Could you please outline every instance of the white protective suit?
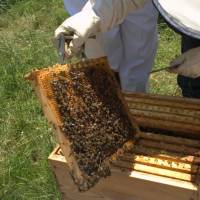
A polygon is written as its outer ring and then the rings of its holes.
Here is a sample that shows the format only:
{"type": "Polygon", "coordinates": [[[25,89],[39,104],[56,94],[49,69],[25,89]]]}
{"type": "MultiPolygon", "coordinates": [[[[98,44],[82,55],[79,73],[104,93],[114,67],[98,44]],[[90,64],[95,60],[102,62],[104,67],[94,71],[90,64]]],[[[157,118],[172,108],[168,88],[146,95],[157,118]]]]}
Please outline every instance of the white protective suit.
{"type": "MultiPolygon", "coordinates": [[[[93,41],[91,47],[91,41],[85,44],[90,50],[94,49],[98,49],[98,55],[102,57],[104,53],[107,56],[112,69],[119,72],[122,89],[123,91],[132,92],[146,92],[148,85],[149,72],[151,71],[156,52],[157,42],[157,12],[152,4],[152,2],[147,0],[143,8],[136,10],[132,7],[137,7],[137,4],[133,4],[130,0],[124,0],[123,10],[117,3],[121,4],[121,0],[112,1],[116,4],[113,8],[110,0],[100,0],[106,2],[103,4],[98,2],[94,4],[93,9],[101,19],[101,31],[106,33],[101,34],[98,38],[103,49],[103,52],[93,41]],[[108,16],[104,14],[108,12],[108,16]],[[110,29],[111,31],[105,32],[110,29]]],[[[88,1],[86,0],[64,0],[65,7],[69,14],[73,15],[80,11],[88,1]]],[[[90,55],[90,51],[89,51],[85,53],[90,55]]]]}

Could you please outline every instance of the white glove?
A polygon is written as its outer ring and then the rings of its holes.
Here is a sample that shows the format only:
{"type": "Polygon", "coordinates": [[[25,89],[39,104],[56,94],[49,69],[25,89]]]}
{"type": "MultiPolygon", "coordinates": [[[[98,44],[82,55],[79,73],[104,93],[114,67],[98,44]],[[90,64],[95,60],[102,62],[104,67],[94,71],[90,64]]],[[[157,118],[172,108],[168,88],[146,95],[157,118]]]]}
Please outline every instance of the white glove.
{"type": "Polygon", "coordinates": [[[168,71],[182,75],[187,77],[196,78],[200,76],[200,47],[196,48],[195,48],[188,51],[172,61],[172,65],[177,65],[177,67],[172,68],[168,71]]]}
{"type": "Polygon", "coordinates": [[[142,7],[147,2],[151,0],[89,0],[84,7],[80,12],[64,21],[57,29],[55,32],[55,38],[58,39],[62,33],[67,36],[73,36],[73,38],[69,45],[67,45],[65,49],[67,56],[78,53],[83,45],[90,36],[94,36],[98,32],[105,32],[117,25],[120,24],[129,13],[142,7]]]}
{"type": "Polygon", "coordinates": [[[56,29],[55,34],[55,38],[58,40],[62,33],[66,36],[72,36],[72,39],[70,43],[66,46],[65,45],[66,56],[69,57],[81,51],[82,47],[88,38],[95,35],[98,31],[99,33],[100,26],[100,22],[99,18],[94,12],[92,9],[87,9],[87,7],[84,7],[83,10],[71,17],[67,19],[56,29]]]}
{"type": "Polygon", "coordinates": [[[93,59],[101,57],[105,57],[106,55],[102,44],[103,42],[101,41],[101,37],[98,37],[98,34],[96,39],[92,39],[90,38],[86,41],[85,46],[85,52],[84,52],[86,57],[89,59],[93,59]]]}

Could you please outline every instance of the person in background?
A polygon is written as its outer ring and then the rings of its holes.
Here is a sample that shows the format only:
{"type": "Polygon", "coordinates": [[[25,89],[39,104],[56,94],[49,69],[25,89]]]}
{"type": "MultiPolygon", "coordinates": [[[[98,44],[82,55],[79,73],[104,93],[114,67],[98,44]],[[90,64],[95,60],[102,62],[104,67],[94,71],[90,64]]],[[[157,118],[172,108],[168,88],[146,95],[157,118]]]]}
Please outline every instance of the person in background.
{"type": "Polygon", "coordinates": [[[153,0],[156,7],[161,14],[169,25],[177,32],[182,35],[182,40],[181,49],[182,55],[172,61],[172,64],[179,64],[179,66],[171,71],[178,74],[177,79],[178,84],[182,90],[182,95],[185,97],[200,98],[200,0],[175,0],[177,1],[171,0],[153,0]]]}
{"type": "MultiPolygon", "coordinates": [[[[73,39],[67,47],[66,50],[66,54],[69,56],[78,52],[84,44],[86,44],[89,37],[95,35],[99,32],[104,33],[109,30],[121,24],[126,17],[131,13],[143,8],[147,3],[151,2],[151,0],[91,0],[86,3],[86,4],[81,11],[66,20],[56,29],[55,34],[55,38],[58,40],[61,34],[69,35],[73,35],[73,39]],[[81,23],[84,21],[86,23],[81,23]]],[[[195,41],[195,46],[190,44],[188,49],[198,45],[196,45],[196,41],[200,39],[200,0],[175,0],[153,0],[155,5],[159,11],[164,17],[171,27],[175,28],[181,34],[189,36],[191,40],[189,41],[195,41]]],[[[190,81],[187,83],[187,87],[183,88],[184,83],[183,79],[177,78],[180,80],[179,83],[183,90],[185,89],[189,92],[194,88],[194,92],[190,95],[183,91],[184,96],[194,97],[198,97],[199,88],[200,66],[200,47],[197,47],[186,52],[174,60],[173,59],[172,64],[177,64],[177,67],[170,71],[185,77],[189,77],[189,80],[197,81],[199,83],[192,86],[190,81]]],[[[183,46],[187,44],[183,38],[183,46]]],[[[132,34],[132,38],[136,37],[132,34]]]]}
{"type": "MultiPolygon", "coordinates": [[[[146,92],[148,88],[149,71],[151,71],[157,47],[157,12],[153,5],[151,1],[148,1],[144,6],[136,11],[132,11],[117,25],[110,30],[98,35],[96,41],[91,38],[87,39],[85,46],[85,53],[88,58],[94,58],[101,57],[106,55],[108,59],[110,65],[114,72],[118,73],[121,85],[122,90],[128,92],[146,92]]],[[[72,17],[83,10],[87,10],[91,5],[90,1],[86,0],[64,0],[65,8],[72,17]]],[[[76,20],[80,20],[83,27],[85,21],[82,17],[76,20]]],[[[59,28],[56,32],[57,35],[64,30],[59,28]]],[[[112,6],[112,3],[109,3],[109,6],[112,6]]],[[[108,5],[106,2],[104,5],[108,5]]]]}
{"type": "Polygon", "coordinates": [[[176,70],[174,72],[178,73],[177,80],[178,84],[182,90],[182,93],[184,97],[195,98],[200,98],[200,48],[196,48],[199,47],[200,47],[200,39],[196,39],[192,37],[185,35],[183,35],[182,38],[182,47],[181,52],[186,54],[181,55],[184,57],[186,56],[190,60],[187,65],[186,63],[186,61],[184,65],[182,65],[182,69],[181,70],[181,66],[176,70]],[[194,72],[191,71],[192,65],[194,69],[194,72]],[[187,70],[190,70],[188,73],[187,70]],[[195,66],[196,64],[196,68],[195,66]]]}

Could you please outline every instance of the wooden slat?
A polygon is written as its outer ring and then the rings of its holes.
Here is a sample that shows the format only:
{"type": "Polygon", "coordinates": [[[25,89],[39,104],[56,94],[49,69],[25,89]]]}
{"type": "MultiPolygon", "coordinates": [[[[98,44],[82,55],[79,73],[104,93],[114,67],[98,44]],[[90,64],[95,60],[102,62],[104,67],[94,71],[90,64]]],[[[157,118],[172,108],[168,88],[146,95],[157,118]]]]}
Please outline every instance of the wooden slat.
{"type": "Polygon", "coordinates": [[[173,178],[181,180],[190,181],[192,182],[196,180],[196,177],[197,176],[186,173],[174,171],[168,169],[164,169],[153,166],[148,166],[144,164],[135,163],[133,164],[128,162],[121,161],[117,161],[112,163],[113,166],[123,169],[140,171],[141,172],[145,172],[151,174],[159,175],[160,176],[173,178]]]}
{"type": "Polygon", "coordinates": [[[187,107],[183,108],[172,107],[166,106],[155,105],[150,103],[147,103],[135,102],[135,100],[131,100],[133,101],[127,101],[129,108],[130,109],[143,110],[147,110],[149,111],[162,113],[171,114],[179,116],[186,116],[194,118],[198,120],[200,119],[200,110],[196,110],[188,109],[187,107]]]}
{"type": "MultiPolygon", "coordinates": [[[[151,148],[143,146],[137,145],[135,145],[133,150],[129,153],[133,153],[135,152],[136,154],[143,155],[152,156],[158,158],[162,158],[168,160],[174,161],[177,162],[181,162],[189,164],[194,163],[192,164],[199,165],[200,163],[200,157],[198,157],[187,155],[182,155],[181,153],[177,153],[170,151],[168,151],[156,148],[151,147],[151,148]]],[[[132,154],[127,154],[130,155],[132,154]]]]}
{"type": "Polygon", "coordinates": [[[124,161],[132,163],[138,163],[143,164],[149,166],[154,166],[159,168],[168,169],[172,171],[177,171],[185,173],[194,174],[200,173],[199,172],[199,166],[195,165],[191,163],[190,164],[186,163],[183,163],[175,161],[167,160],[167,159],[162,157],[158,158],[159,157],[153,157],[140,155],[134,154],[136,155],[128,155],[126,154],[119,159],[122,161],[124,161]]]}
{"type": "Polygon", "coordinates": [[[196,115],[192,116],[177,114],[162,112],[155,111],[151,110],[143,109],[139,106],[138,108],[130,108],[131,111],[134,116],[142,116],[154,119],[161,119],[167,123],[169,124],[171,122],[183,123],[182,126],[184,126],[186,124],[191,125],[195,125],[199,127],[200,130],[200,120],[196,115]]]}
{"type": "Polygon", "coordinates": [[[186,98],[176,97],[156,95],[141,93],[134,93],[130,94],[124,94],[126,101],[135,103],[134,102],[150,104],[160,106],[167,106],[177,108],[185,108],[199,111],[200,109],[200,103],[198,99],[186,98]]]}
{"type": "Polygon", "coordinates": [[[139,143],[141,144],[139,145],[142,145],[146,147],[151,147],[160,149],[165,150],[174,151],[172,152],[182,153],[182,155],[187,155],[185,154],[189,155],[198,156],[200,155],[200,150],[198,148],[188,147],[183,145],[181,146],[182,145],[177,146],[179,145],[170,144],[159,142],[142,139],[141,139],[139,143]]]}
{"type": "Polygon", "coordinates": [[[137,136],[137,137],[146,139],[153,140],[157,141],[164,142],[171,144],[183,145],[188,146],[195,147],[200,149],[200,140],[189,139],[178,137],[168,136],[166,135],[156,134],[148,132],[140,132],[137,136]]]}
{"type": "Polygon", "coordinates": [[[166,122],[168,121],[161,119],[163,118],[154,118],[141,115],[141,116],[135,114],[133,110],[131,110],[132,115],[134,116],[137,122],[141,127],[148,128],[164,130],[168,132],[173,132],[174,136],[178,136],[190,138],[197,139],[199,140],[200,138],[200,129],[199,125],[193,125],[185,123],[183,124],[184,123],[170,122],[166,122]]]}

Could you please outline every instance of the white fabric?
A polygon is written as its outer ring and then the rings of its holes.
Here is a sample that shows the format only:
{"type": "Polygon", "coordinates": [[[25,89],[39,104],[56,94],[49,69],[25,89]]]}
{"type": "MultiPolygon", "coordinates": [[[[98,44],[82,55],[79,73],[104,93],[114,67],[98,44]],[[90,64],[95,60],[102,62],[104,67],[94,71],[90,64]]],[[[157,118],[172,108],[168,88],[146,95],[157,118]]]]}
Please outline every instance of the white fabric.
{"type": "Polygon", "coordinates": [[[76,14],[72,16],[67,19],[56,29],[55,34],[55,38],[59,40],[60,35],[63,34],[69,36],[67,35],[72,34],[69,32],[74,32],[72,41],[70,42],[69,47],[69,51],[66,52],[72,52],[67,54],[69,57],[71,53],[78,53],[85,42],[89,37],[94,35],[95,32],[95,34],[100,31],[100,20],[98,16],[94,13],[93,9],[89,9],[92,7],[91,6],[90,4],[86,4],[82,10],[76,14]]]}
{"type": "Polygon", "coordinates": [[[90,0],[91,3],[96,14],[100,17],[101,21],[101,28],[102,32],[105,32],[116,26],[117,24],[121,24],[128,14],[143,7],[146,2],[150,2],[152,0],[90,0]]]}
{"type": "Polygon", "coordinates": [[[120,27],[121,31],[123,46],[123,56],[122,61],[119,68],[121,83],[123,90],[129,91],[146,92],[148,88],[149,73],[152,69],[157,47],[157,13],[154,7],[151,2],[148,2],[143,9],[134,12],[127,17],[124,21],[120,27]]]}
{"type": "Polygon", "coordinates": [[[200,31],[200,0],[158,0],[158,1],[166,12],[173,17],[182,24],[183,24],[187,27],[191,28],[191,29],[200,31]]]}
{"type": "MultiPolygon", "coordinates": [[[[156,27],[157,23],[157,13],[150,0],[144,8],[137,11],[130,12],[130,14],[124,19],[122,23],[111,30],[103,34],[97,39],[101,41],[100,43],[105,51],[112,69],[119,72],[122,88],[122,90],[129,92],[146,92],[148,85],[148,75],[153,65],[153,61],[155,56],[157,44],[157,31],[156,27]]],[[[69,13],[73,13],[75,4],[74,5],[74,0],[65,0],[68,5],[67,9],[69,13]]],[[[77,12],[81,10],[81,6],[87,2],[87,0],[78,0],[81,2],[77,7],[77,12]]],[[[94,53],[96,48],[90,47],[94,53]]],[[[118,19],[113,21],[119,23],[118,19]]],[[[116,24],[114,23],[108,23],[111,24],[116,24]]],[[[86,45],[87,47],[90,45],[86,45]]]]}
{"type": "Polygon", "coordinates": [[[85,53],[86,57],[92,59],[106,56],[105,53],[104,49],[102,47],[99,43],[98,40],[94,39],[90,39],[90,38],[86,41],[85,46],[85,53]]]}
{"type": "MultiPolygon", "coordinates": [[[[100,34],[98,34],[96,35],[97,39],[93,39],[89,38],[86,42],[85,40],[85,52],[84,52],[87,58],[97,58],[106,56],[105,53],[104,49],[100,43],[102,42],[100,34]]],[[[65,8],[70,15],[74,15],[81,11],[85,5],[85,7],[91,6],[91,3],[89,1],[85,0],[64,0],[64,2],[65,8]],[[87,6],[86,4],[87,2],[87,6]]],[[[81,19],[80,21],[82,21],[81,19]]]]}
{"type": "Polygon", "coordinates": [[[148,88],[149,71],[151,71],[156,52],[157,44],[157,13],[151,2],[148,2],[144,8],[133,12],[126,17],[122,24],[117,27],[111,31],[104,34],[104,39],[105,43],[104,45],[107,56],[112,69],[119,72],[122,88],[124,91],[133,92],[146,92],[148,88]]]}
{"type": "Polygon", "coordinates": [[[70,14],[75,14],[76,10],[77,12],[81,10],[80,7],[85,4],[88,3],[87,9],[93,9],[98,16],[100,17],[101,21],[101,32],[105,32],[114,27],[118,24],[120,24],[128,14],[135,10],[137,10],[143,7],[145,3],[152,1],[150,0],[90,0],[86,1],[84,0],[80,0],[80,3],[76,0],[71,3],[70,0],[69,1],[65,0],[65,5],[70,14]]]}
{"type": "Polygon", "coordinates": [[[169,71],[188,77],[195,78],[200,77],[200,47],[196,48],[195,48],[188,51],[177,58],[172,62],[172,65],[179,65],[178,67],[174,68],[173,68],[169,71]]]}

